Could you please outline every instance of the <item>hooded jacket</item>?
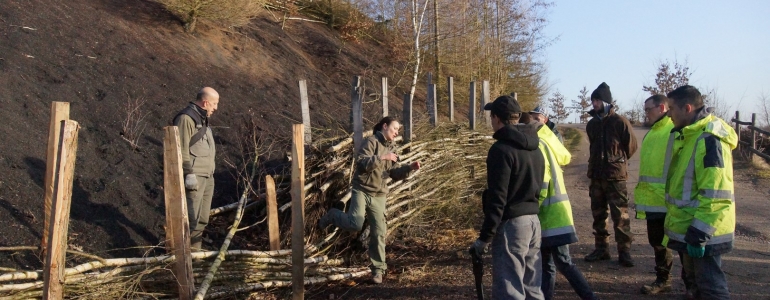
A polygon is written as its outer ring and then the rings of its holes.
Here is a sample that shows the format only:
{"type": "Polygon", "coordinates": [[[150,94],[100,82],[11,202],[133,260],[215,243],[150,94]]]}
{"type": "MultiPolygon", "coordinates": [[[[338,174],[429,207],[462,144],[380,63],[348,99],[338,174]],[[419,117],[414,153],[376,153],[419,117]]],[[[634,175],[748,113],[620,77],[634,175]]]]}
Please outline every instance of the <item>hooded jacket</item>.
{"type": "Polygon", "coordinates": [[[528,124],[507,125],[495,132],[493,138],[497,140],[490,148],[487,158],[487,180],[488,186],[482,197],[484,217],[479,239],[485,242],[491,242],[497,230],[499,224],[509,219],[525,215],[536,215],[539,211],[538,197],[544,176],[544,159],[542,153],[538,150],[539,140],[537,133],[540,123],[531,123],[528,124]]]}
{"type": "Polygon", "coordinates": [[[668,211],[664,225],[666,236],[662,244],[676,251],[686,251],[687,244],[705,247],[705,256],[718,255],[732,250],[736,220],[734,195],[732,150],[737,147],[738,137],[733,128],[723,120],[709,113],[709,110],[701,108],[692,124],[679,128],[674,128],[672,132],[675,136],[674,142],[668,146],[672,149],[665,151],[671,155],[671,165],[668,173],[665,191],[668,211]]]}
{"type": "Polygon", "coordinates": [[[547,126],[543,126],[538,132],[540,139],[540,150],[545,159],[544,178],[539,196],[540,208],[538,215],[541,225],[542,247],[555,247],[577,242],[578,240],[573,220],[571,207],[564,180],[561,166],[569,164],[571,160],[571,155],[558,138],[547,126]]]}
{"type": "Polygon", "coordinates": [[[636,151],[638,146],[637,141],[630,122],[625,118],[615,113],[614,105],[604,116],[593,110],[588,113],[593,117],[586,126],[586,132],[588,136],[590,144],[590,152],[587,176],[592,179],[615,180],[621,181],[627,179],[627,164],[628,160],[636,151]]]}

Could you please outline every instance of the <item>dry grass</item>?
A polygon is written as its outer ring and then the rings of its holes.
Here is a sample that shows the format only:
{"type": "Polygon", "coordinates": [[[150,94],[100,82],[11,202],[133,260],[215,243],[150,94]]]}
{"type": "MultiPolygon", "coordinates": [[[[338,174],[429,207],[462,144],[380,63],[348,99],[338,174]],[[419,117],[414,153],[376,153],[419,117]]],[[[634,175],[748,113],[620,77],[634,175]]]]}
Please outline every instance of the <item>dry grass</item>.
{"type": "Polygon", "coordinates": [[[567,128],[563,127],[559,129],[561,129],[565,147],[571,152],[575,150],[580,144],[582,137],[580,133],[577,129],[571,128],[567,128]]]}
{"type": "Polygon", "coordinates": [[[182,20],[186,32],[194,32],[198,21],[202,19],[211,21],[220,22],[227,26],[242,26],[246,24],[260,12],[264,9],[265,2],[261,0],[155,0],[162,4],[171,12],[177,16],[182,20]]]}

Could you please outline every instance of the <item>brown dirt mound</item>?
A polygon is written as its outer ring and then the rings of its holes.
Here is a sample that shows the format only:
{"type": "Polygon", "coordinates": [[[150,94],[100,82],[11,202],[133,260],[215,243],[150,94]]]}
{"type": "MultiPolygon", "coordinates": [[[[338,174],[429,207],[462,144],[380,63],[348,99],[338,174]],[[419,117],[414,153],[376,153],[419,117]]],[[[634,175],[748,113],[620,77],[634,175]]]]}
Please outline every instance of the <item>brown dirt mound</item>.
{"type": "MultiPolygon", "coordinates": [[[[212,118],[219,149],[214,206],[234,202],[238,194],[233,166],[243,165],[239,147],[243,123],[254,122],[260,131],[275,137],[290,136],[290,124],[301,122],[297,80],[307,78],[313,127],[321,134],[341,134],[349,112],[349,87],[352,75],[364,75],[365,96],[378,91],[379,77],[392,75],[387,53],[371,42],[354,43],[341,41],[324,25],[306,22],[289,22],[285,28],[268,12],[244,28],[236,29],[203,24],[194,35],[184,33],[179,21],[154,2],[143,0],[73,0],[69,1],[10,0],[0,2],[0,116],[4,124],[0,129],[0,246],[39,245],[43,224],[43,180],[50,102],[55,101],[71,102],[71,118],[81,124],[74,185],[69,244],[77,249],[106,256],[135,256],[144,253],[140,248],[105,253],[106,250],[156,245],[163,231],[164,216],[162,182],[162,129],[202,86],[213,86],[221,95],[220,109],[212,118]],[[145,99],[146,128],[138,141],[139,148],[136,152],[121,138],[122,124],[126,116],[125,105],[131,99],[145,99]]],[[[24,267],[40,267],[38,257],[0,254],[0,261],[8,261],[24,267]]],[[[379,110],[376,101],[365,104],[365,117],[376,118],[379,110]]],[[[400,111],[400,100],[393,99],[390,111],[400,111]]],[[[390,93],[398,95],[404,92],[397,87],[390,93]]]]}

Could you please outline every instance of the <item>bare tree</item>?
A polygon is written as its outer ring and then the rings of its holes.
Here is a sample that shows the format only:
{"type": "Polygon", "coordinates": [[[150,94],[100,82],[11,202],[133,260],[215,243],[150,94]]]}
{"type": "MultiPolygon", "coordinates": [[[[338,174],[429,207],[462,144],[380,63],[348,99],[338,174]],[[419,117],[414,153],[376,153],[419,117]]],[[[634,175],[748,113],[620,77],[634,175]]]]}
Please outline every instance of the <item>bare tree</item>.
{"type": "Polygon", "coordinates": [[[655,77],[654,83],[656,84],[648,86],[643,84],[643,90],[650,93],[650,95],[660,94],[664,95],[680,86],[687,85],[692,74],[687,65],[687,61],[680,63],[674,59],[673,63],[667,60],[659,63],[655,77]]]}
{"type": "Polygon", "coordinates": [[[759,102],[757,106],[759,111],[760,121],[762,127],[767,130],[770,130],[770,96],[763,93],[759,98],[759,102]]]}
{"type": "Polygon", "coordinates": [[[589,112],[592,106],[591,102],[589,98],[587,86],[586,88],[585,84],[579,92],[578,99],[572,101],[573,105],[572,108],[575,113],[579,114],[581,124],[582,123],[587,123],[590,117],[589,112]]]}
{"type": "Polygon", "coordinates": [[[565,96],[560,93],[561,92],[556,91],[551,98],[548,99],[549,104],[549,108],[551,112],[550,117],[555,120],[556,123],[560,123],[562,120],[566,119],[569,115],[569,111],[565,105],[566,100],[565,96]]]}
{"type": "Polygon", "coordinates": [[[423,20],[429,0],[425,0],[421,5],[419,0],[411,0],[411,21],[413,38],[414,64],[414,69],[412,82],[410,90],[410,98],[413,102],[419,73],[421,57],[420,39],[422,31],[423,20]]]}
{"type": "MultiPolygon", "coordinates": [[[[729,113],[731,105],[726,102],[723,97],[720,96],[717,88],[706,87],[706,88],[699,89],[702,95],[703,101],[706,107],[709,107],[713,109],[712,113],[716,116],[724,120],[729,120],[729,113]]],[[[738,106],[740,106],[740,101],[738,101],[738,106]]]]}

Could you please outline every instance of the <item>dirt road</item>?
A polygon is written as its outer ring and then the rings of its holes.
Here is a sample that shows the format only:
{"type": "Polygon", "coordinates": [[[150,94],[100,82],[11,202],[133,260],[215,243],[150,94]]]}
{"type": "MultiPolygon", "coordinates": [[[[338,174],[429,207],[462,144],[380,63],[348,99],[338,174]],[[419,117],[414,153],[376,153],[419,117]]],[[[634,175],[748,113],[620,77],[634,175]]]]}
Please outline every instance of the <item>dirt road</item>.
{"type": "MultiPolygon", "coordinates": [[[[397,241],[389,248],[389,273],[384,284],[375,286],[366,284],[362,281],[312,287],[308,294],[310,299],[475,299],[473,280],[469,258],[465,251],[477,234],[475,230],[438,231],[433,239],[420,239],[397,241]]],[[[572,257],[599,297],[603,299],[681,299],[685,288],[678,276],[682,267],[675,254],[673,292],[656,296],[640,295],[639,290],[642,285],[655,280],[653,252],[647,241],[645,221],[632,219],[631,224],[635,240],[631,250],[637,266],[630,268],[620,267],[617,262],[617,254],[611,237],[612,260],[589,264],[582,258],[593,250],[592,220],[588,191],[589,181],[586,175],[588,156],[588,142],[582,125],[570,125],[580,130],[584,137],[579,146],[573,153],[572,163],[565,168],[565,177],[580,241],[570,246],[572,257]]],[[[727,274],[729,288],[734,299],[770,299],[770,217],[770,180],[755,178],[746,163],[735,162],[735,186],[738,230],[734,250],[723,256],[723,268],[727,274]]],[[[556,299],[578,299],[565,279],[559,274],[556,287],[556,299]]],[[[630,161],[628,188],[631,192],[637,183],[640,156],[636,155],[630,161]]],[[[488,256],[485,283],[488,293],[491,280],[488,256]]],[[[647,130],[638,128],[634,130],[640,142],[647,130]]]]}

